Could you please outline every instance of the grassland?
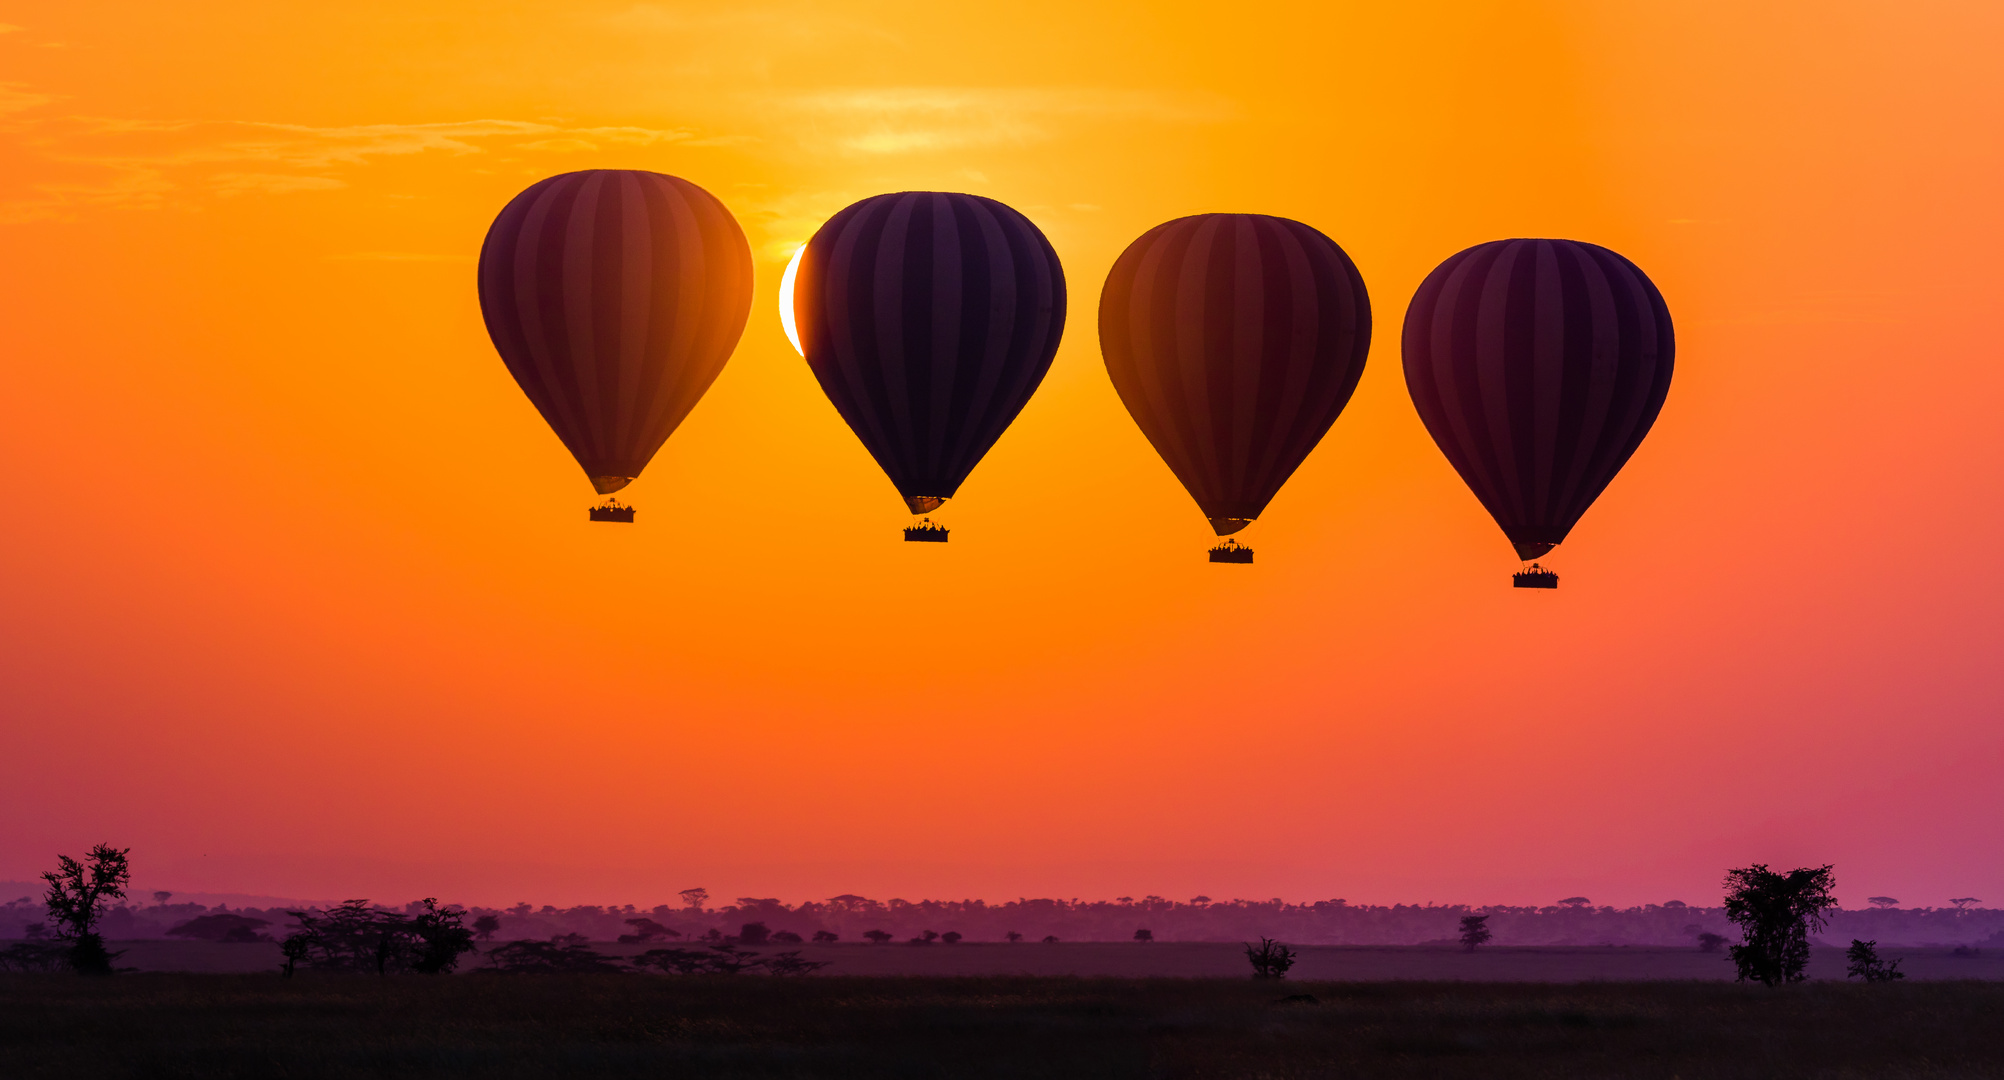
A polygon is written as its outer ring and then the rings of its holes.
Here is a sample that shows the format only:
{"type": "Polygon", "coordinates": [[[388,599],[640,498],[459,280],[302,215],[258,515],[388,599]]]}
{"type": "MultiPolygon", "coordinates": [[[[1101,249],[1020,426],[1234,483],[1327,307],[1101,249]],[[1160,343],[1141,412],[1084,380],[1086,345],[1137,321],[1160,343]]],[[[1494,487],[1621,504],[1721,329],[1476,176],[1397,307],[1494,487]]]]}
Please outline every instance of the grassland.
{"type": "Polygon", "coordinates": [[[1818,981],[1778,990],[1705,982],[1596,983],[1257,982],[1247,979],[1153,979],[852,977],[792,979],[619,976],[476,976],[459,978],[139,974],[94,981],[64,976],[0,975],[0,1073],[10,1078],[232,1077],[1097,1077],[1651,1077],[2004,1077],[2004,983],[1938,980],[1873,986],[1818,981]]]}

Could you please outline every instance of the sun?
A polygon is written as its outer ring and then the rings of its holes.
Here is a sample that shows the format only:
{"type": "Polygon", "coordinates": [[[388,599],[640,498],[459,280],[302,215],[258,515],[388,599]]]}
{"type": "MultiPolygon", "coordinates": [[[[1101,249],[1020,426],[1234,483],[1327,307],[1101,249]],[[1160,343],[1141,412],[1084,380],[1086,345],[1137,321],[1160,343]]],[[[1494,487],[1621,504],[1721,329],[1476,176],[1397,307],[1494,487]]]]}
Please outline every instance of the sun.
{"type": "Polygon", "coordinates": [[[806,247],[803,243],[794,252],[783,274],[779,289],[779,316],[784,333],[797,353],[805,358],[796,324],[794,310],[794,287],[797,274],[806,247]]]}

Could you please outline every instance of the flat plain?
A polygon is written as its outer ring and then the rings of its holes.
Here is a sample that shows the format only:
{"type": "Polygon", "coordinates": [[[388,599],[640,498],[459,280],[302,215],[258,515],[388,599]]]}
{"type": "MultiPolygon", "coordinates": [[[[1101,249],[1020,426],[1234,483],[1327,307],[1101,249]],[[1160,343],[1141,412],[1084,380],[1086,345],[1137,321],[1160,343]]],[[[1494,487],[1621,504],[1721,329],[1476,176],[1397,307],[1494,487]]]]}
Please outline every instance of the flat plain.
{"type": "Polygon", "coordinates": [[[1344,1077],[1948,1078],[2004,1076],[2004,982],[1936,980],[1870,986],[1821,980],[1779,989],[1705,981],[1549,983],[1255,981],[1247,978],[905,977],[677,977],[626,975],[415,977],[135,974],[103,979],[0,975],[0,1074],[10,1078],[469,1077],[1273,1078],[1344,1077]]]}
{"type": "MultiPolygon", "coordinates": [[[[1472,954],[1450,946],[1296,946],[1299,958],[1290,976],[1294,980],[1546,982],[1685,980],[1732,980],[1735,971],[1725,953],[1703,953],[1692,947],[1606,946],[1486,946],[1472,954]]],[[[1234,942],[1077,943],[960,943],[954,945],[860,944],[769,946],[754,951],[798,950],[805,959],[828,963],[821,976],[967,976],[1200,977],[1235,978],[1250,974],[1242,945],[1234,942]]],[[[276,945],[265,943],[223,944],[193,941],[130,941],[111,944],[123,952],[118,964],[149,972],[276,972],[281,958],[276,945]]],[[[1909,979],[2004,979],[2004,950],[1986,949],[1958,957],[1950,948],[1884,947],[1881,956],[1900,960],[1909,979]]],[[[1814,948],[1808,974],[1813,978],[1842,980],[1846,967],[1842,948],[1814,948]]],[[[615,958],[637,954],[643,947],[594,942],[593,948],[615,958]]],[[[484,961],[477,954],[462,961],[461,971],[478,971],[484,961]]]]}

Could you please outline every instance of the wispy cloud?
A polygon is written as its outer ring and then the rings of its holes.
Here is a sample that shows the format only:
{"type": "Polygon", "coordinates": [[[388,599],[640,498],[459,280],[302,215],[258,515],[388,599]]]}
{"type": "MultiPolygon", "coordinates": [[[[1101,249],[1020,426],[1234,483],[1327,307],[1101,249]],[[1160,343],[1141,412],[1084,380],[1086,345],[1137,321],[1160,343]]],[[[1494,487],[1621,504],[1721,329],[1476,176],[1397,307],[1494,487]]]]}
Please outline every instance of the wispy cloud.
{"type": "Polygon", "coordinates": [[[838,149],[855,154],[896,155],[995,145],[1019,145],[1047,140],[1091,124],[1118,121],[1176,124],[1210,123],[1228,119],[1234,111],[1231,102],[1214,96],[1086,87],[972,88],[905,87],[837,90],[801,95],[786,102],[789,107],[814,119],[838,149]]]}
{"type": "Polygon", "coordinates": [[[474,261],[474,256],[467,254],[446,254],[374,251],[347,253],[328,256],[331,261],[365,261],[431,263],[461,263],[474,261]]]}
{"type": "Polygon", "coordinates": [[[7,83],[0,83],[0,115],[23,111],[53,102],[57,99],[52,95],[30,91],[19,84],[7,83]]]}
{"type": "Polygon", "coordinates": [[[218,173],[211,176],[211,183],[217,193],[227,197],[253,193],[266,194],[283,194],[306,191],[320,191],[338,189],[348,185],[335,178],[289,174],[257,173],[218,173]]]}
{"type": "MultiPolygon", "coordinates": [[[[670,144],[717,145],[731,136],[698,137],[696,131],[625,126],[579,126],[556,121],[477,120],[418,124],[375,124],[326,127],[258,121],[151,120],[79,116],[37,118],[9,116],[0,133],[66,180],[0,178],[0,222],[64,216],[86,207],[146,208],[205,192],[214,196],[281,195],[352,187],[355,170],[379,160],[427,154],[459,156],[499,154],[504,161],[523,155],[579,153],[670,144]]],[[[54,100],[17,85],[0,85],[0,114],[19,113],[54,100]]]]}

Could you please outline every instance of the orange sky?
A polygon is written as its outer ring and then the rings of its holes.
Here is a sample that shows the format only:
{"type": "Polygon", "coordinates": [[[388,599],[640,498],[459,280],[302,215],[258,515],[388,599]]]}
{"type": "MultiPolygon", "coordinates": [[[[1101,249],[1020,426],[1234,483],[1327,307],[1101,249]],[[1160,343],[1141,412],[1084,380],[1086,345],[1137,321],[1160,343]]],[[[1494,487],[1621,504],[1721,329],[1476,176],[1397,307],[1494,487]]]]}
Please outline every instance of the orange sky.
{"type": "Polygon", "coordinates": [[[1234,5],[376,2],[320,5],[0,2],[0,566],[0,879],[22,879],[98,839],[132,846],[142,886],[305,896],[656,903],[697,884],[722,897],[1137,895],[1496,902],[1711,900],[1728,864],[1836,862],[1842,898],[2004,896],[2000,710],[2000,287],[2004,287],[2004,9],[1990,2],[1514,2],[1234,5]],[[1064,259],[1072,300],[1066,338],[1045,385],[944,512],[950,545],[903,545],[901,502],[781,336],[773,301],[787,254],[833,211],[868,194],[914,188],[987,194],[1029,214],[1064,259]],[[472,263],[490,218],[534,178],[583,167],[654,168],[705,185],[739,216],[757,257],[757,307],[734,360],[636,485],[637,527],[589,526],[590,487],[493,355],[478,314],[472,263]],[[1574,237],[1614,247],[1652,275],[1677,318],[1677,380],[1651,437],[1557,555],[1558,593],[1510,590],[1511,549],[1426,436],[1403,390],[1396,330],[1420,277],[1463,246],[1518,234],[1574,237]],[[1154,223],[1212,209],[1280,214],[1314,224],[1350,252],[1372,291],[1378,334],[1359,392],[1327,438],[1251,530],[1255,567],[1208,565],[1209,527],[1123,411],[1100,362],[1092,313],[1114,256],[1154,223]]]}

